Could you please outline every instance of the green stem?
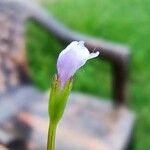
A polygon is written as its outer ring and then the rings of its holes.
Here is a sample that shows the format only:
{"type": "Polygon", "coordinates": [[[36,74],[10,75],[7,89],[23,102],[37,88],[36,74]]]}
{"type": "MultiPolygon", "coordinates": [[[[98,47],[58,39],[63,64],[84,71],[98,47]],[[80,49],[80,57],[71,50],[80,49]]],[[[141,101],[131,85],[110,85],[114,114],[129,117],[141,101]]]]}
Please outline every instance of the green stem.
{"type": "Polygon", "coordinates": [[[53,124],[50,123],[49,126],[48,137],[47,146],[47,150],[55,150],[55,141],[56,131],[57,125],[53,124]]]}

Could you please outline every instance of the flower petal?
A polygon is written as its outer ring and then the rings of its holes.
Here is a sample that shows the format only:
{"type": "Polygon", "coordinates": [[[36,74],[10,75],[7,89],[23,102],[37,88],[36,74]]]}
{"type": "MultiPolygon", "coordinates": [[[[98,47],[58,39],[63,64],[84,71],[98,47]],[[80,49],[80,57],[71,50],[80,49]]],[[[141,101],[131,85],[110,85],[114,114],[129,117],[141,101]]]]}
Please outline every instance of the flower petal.
{"type": "Polygon", "coordinates": [[[98,56],[99,54],[99,52],[93,53],[90,54],[88,50],[84,45],[84,42],[82,41],[79,42],[75,41],[71,43],[59,54],[59,56],[57,62],[57,68],[59,79],[60,77],[61,87],[62,85],[63,87],[67,80],[71,78],[79,68],[85,64],[87,60],[98,56]]]}
{"type": "Polygon", "coordinates": [[[90,59],[97,57],[100,53],[98,52],[100,51],[98,51],[94,53],[90,53],[89,58],[90,59]]]}

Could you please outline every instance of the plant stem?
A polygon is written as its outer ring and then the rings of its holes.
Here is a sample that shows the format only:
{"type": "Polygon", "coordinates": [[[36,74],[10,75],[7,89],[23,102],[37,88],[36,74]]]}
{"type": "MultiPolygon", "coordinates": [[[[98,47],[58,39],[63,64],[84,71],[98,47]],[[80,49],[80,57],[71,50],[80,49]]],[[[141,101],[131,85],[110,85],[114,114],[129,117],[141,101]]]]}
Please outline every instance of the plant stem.
{"type": "Polygon", "coordinates": [[[57,125],[55,124],[50,123],[49,126],[48,137],[47,146],[47,150],[55,150],[55,141],[56,131],[57,125]]]}

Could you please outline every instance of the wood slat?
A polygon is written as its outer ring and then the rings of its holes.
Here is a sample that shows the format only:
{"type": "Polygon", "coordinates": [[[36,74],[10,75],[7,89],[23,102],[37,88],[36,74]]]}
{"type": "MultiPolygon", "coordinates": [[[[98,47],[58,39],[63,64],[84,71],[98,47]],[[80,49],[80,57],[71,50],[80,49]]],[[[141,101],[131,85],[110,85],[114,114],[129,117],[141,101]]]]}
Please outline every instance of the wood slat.
{"type": "Polygon", "coordinates": [[[0,145],[0,150],[10,150],[2,145],[0,145]]]}
{"type": "MultiPolygon", "coordinates": [[[[129,142],[133,126],[134,121],[134,117],[133,113],[128,110],[127,108],[123,107],[117,110],[113,108],[113,106],[110,101],[105,100],[101,101],[97,98],[77,93],[71,95],[65,114],[59,126],[57,134],[57,146],[56,146],[58,150],[68,150],[72,149],[77,150],[100,150],[98,149],[105,150],[120,150],[124,149],[129,142]]],[[[48,97],[46,94],[44,98],[36,104],[30,107],[30,111],[19,114],[18,117],[20,121],[32,127],[33,130],[31,139],[32,143],[36,143],[34,146],[40,149],[46,148],[47,133],[48,125],[48,118],[47,111],[48,97]]]]}

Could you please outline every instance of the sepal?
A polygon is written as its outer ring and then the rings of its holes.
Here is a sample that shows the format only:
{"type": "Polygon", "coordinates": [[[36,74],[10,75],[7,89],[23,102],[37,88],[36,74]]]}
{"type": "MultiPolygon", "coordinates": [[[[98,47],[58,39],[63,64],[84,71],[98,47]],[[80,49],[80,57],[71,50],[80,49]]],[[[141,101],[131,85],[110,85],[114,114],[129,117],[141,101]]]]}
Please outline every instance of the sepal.
{"type": "Polygon", "coordinates": [[[70,78],[62,88],[60,82],[60,81],[58,76],[56,74],[53,80],[51,89],[50,93],[49,106],[49,115],[51,123],[57,124],[61,118],[64,112],[67,102],[70,92],[72,88],[72,84],[73,80],[71,79],[70,78]]]}

